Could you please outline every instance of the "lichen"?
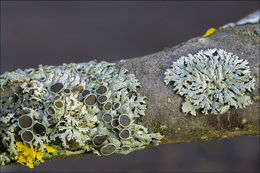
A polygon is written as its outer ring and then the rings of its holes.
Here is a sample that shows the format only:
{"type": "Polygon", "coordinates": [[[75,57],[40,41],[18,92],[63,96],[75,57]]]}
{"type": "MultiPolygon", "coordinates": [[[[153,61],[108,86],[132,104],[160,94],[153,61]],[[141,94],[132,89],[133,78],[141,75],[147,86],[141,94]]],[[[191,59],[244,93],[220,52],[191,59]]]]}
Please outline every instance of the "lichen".
{"type": "Polygon", "coordinates": [[[37,150],[37,148],[30,147],[28,144],[23,144],[22,142],[18,141],[16,143],[16,149],[18,153],[19,154],[15,156],[15,161],[16,159],[18,163],[23,164],[31,168],[34,168],[34,161],[37,160],[41,161],[44,155],[44,153],[40,151],[37,150]]]}
{"type": "Polygon", "coordinates": [[[5,165],[6,163],[10,162],[10,158],[8,157],[6,152],[4,152],[0,154],[0,165],[5,165]]]}
{"type": "Polygon", "coordinates": [[[255,80],[250,73],[250,68],[247,61],[239,58],[238,56],[234,54],[221,49],[210,49],[206,50],[200,50],[197,54],[191,55],[183,56],[171,65],[172,69],[166,69],[164,81],[167,85],[172,81],[174,86],[173,90],[177,92],[178,95],[184,96],[185,100],[182,106],[182,111],[185,113],[191,113],[192,115],[196,115],[196,110],[202,110],[202,113],[207,114],[210,112],[212,114],[223,113],[230,109],[230,107],[243,108],[252,103],[250,96],[246,95],[247,92],[251,92],[254,88],[255,84],[255,80]]]}
{"type": "Polygon", "coordinates": [[[132,151],[144,148],[149,145],[158,145],[163,136],[158,133],[150,133],[147,128],[139,124],[136,120],[145,114],[146,107],[145,102],[145,97],[140,95],[137,90],[140,84],[133,74],[129,73],[125,68],[117,69],[114,63],[89,61],[88,63],[78,63],[64,64],[60,66],[45,66],[39,65],[38,69],[31,68],[23,70],[19,69],[13,72],[6,72],[0,76],[1,95],[0,124],[0,131],[1,141],[5,150],[7,151],[5,155],[1,155],[1,163],[6,164],[16,162],[32,167],[53,156],[64,155],[70,155],[82,153],[93,153],[97,155],[109,155],[113,153],[127,154],[132,151]],[[24,158],[25,152],[28,159],[24,158]]]}
{"type": "Polygon", "coordinates": [[[215,28],[211,28],[207,30],[203,36],[204,38],[209,36],[213,34],[216,30],[215,28]]]}

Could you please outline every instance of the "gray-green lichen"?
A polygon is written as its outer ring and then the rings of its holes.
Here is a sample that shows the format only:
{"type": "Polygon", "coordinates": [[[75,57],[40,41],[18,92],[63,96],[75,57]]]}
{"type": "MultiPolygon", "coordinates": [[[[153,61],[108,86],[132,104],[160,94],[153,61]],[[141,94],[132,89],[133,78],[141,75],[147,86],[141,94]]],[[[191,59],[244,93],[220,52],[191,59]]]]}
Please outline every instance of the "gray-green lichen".
{"type": "Polygon", "coordinates": [[[126,69],[117,69],[114,63],[89,61],[88,63],[78,63],[64,64],[60,66],[44,66],[40,65],[38,69],[33,68],[4,73],[0,77],[1,94],[0,125],[1,146],[3,146],[5,152],[0,155],[0,160],[2,165],[11,162],[17,162],[31,167],[40,163],[41,157],[48,158],[59,153],[72,154],[91,152],[98,155],[109,155],[113,153],[127,154],[132,151],[144,148],[149,145],[158,145],[163,136],[158,133],[150,133],[147,128],[134,121],[145,114],[146,107],[145,102],[145,97],[140,95],[137,90],[140,84],[133,74],[128,73],[126,69]],[[33,161],[29,162],[23,161],[24,157],[27,153],[33,161]],[[35,151],[36,155],[32,155],[35,151]]]}
{"type": "Polygon", "coordinates": [[[210,49],[206,50],[201,50],[193,55],[183,56],[171,65],[172,68],[166,70],[164,80],[166,84],[173,82],[174,86],[173,90],[186,98],[182,106],[182,111],[185,113],[191,113],[192,115],[196,115],[196,110],[202,110],[202,113],[207,114],[209,112],[213,114],[223,113],[230,109],[230,105],[236,108],[243,108],[247,105],[251,104],[251,100],[250,96],[246,95],[247,91],[251,92],[254,88],[255,82],[254,78],[250,74],[250,70],[247,60],[239,59],[237,55],[220,49],[210,49]]]}

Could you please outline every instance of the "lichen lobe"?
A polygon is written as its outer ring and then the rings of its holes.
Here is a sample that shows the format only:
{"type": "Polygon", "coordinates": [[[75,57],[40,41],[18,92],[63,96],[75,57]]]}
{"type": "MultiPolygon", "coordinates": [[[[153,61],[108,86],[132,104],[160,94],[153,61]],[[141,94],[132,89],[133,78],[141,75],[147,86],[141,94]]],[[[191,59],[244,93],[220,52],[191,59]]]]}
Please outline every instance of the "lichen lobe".
{"type": "Polygon", "coordinates": [[[190,113],[195,116],[197,111],[202,111],[203,115],[208,113],[215,114],[227,112],[231,107],[242,108],[252,103],[250,96],[246,95],[255,88],[255,80],[250,73],[250,68],[247,60],[239,59],[239,56],[221,49],[209,49],[205,50],[201,50],[193,55],[183,56],[171,65],[172,68],[166,70],[164,81],[167,85],[172,82],[174,87],[173,89],[178,95],[184,96],[185,100],[182,106],[182,111],[185,113],[190,113]]]}

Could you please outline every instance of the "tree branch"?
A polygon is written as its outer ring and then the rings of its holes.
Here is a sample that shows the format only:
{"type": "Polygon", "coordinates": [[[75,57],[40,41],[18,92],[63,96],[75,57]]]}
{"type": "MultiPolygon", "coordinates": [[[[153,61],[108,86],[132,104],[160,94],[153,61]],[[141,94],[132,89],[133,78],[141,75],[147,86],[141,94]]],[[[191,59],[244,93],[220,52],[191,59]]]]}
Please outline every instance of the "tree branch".
{"type": "Polygon", "coordinates": [[[127,68],[130,72],[134,73],[140,81],[142,87],[140,90],[141,94],[147,96],[147,107],[146,116],[143,117],[143,125],[147,127],[152,131],[157,131],[166,136],[161,143],[167,143],[188,142],[198,140],[205,140],[231,138],[240,136],[255,135],[259,135],[259,76],[259,37],[260,33],[259,28],[259,23],[255,24],[249,24],[236,26],[218,30],[212,35],[206,38],[201,37],[197,37],[182,43],[174,47],[166,49],[160,52],[145,56],[132,59],[118,61],[118,66],[127,68]],[[253,99],[253,104],[243,109],[237,109],[233,108],[229,111],[223,114],[213,115],[199,115],[195,116],[189,115],[185,115],[181,110],[182,97],[172,92],[172,86],[167,86],[163,83],[165,70],[169,68],[173,61],[190,53],[193,54],[202,49],[207,49],[210,48],[220,48],[236,54],[243,59],[248,60],[252,73],[257,82],[255,90],[250,94],[253,99]]]}
{"type": "MultiPolygon", "coordinates": [[[[145,56],[132,59],[122,60],[116,63],[116,67],[123,67],[134,73],[139,80],[142,86],[139,90],[142,96],[146,96],[147,107],[146,116],[143,116],[140,123],[153,132],[159,132],[165,136],[162,140],[162,144],[170,143],[187,142],[198,140],[206,140],[230,138],[241,136],[254,135],[259,135],[259,122],[260,118],[259,109],[259,60],[259,38],[260,32],[259,27],[259,23],[255,24],[249,24],[230,27],[218,30],[212,35],[205,38],[201,37],[197,37],[170,48],[168,48],[160,52],[145,56]],[[167,86],[163,83],[165,70],[169,68],[173,61],[190,53],[193,54],[202,49],[207,49],[209,48],[219,48],[224,49],[229,52],[233,52],[243,59],[248,60],[252,74],[257,81],[255,89],[250,95],[253,100],[252,104],[243,109],[237,109],[233,108],[229,111],[223,114],[213,115],[204,115],[198,114],[197,116],[187,115],[181,111],[181,105],[184,99],[172,91],[172,86],[167,86]]],[[[75,156],[74,154],[69,156],[63,156],[53,157],[48,160],[75,156]]]]}

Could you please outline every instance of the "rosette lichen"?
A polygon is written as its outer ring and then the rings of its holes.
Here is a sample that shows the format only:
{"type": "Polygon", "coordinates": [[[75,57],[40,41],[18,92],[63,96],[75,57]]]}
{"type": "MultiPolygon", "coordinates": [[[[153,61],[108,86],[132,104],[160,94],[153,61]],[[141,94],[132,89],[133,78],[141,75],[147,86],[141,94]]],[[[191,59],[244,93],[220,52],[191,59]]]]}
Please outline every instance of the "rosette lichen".
{"type": "Polygon", "coordinates": [[[247,105],[251,104],[251,100],[249,95],[246,95],[246,92],[251,92],[254,88],[255,82],[254,78],[250,74],[250,69],[247,61],[239,58],[237,55],[220,49],[210,49],[206,50],[200,50],[197,54],[191,55],[183,56],[171,65],[172,69],[166,69],[164,81],[167,85],[172,81],[174,86],[173,90],[178,94],[185,97],[185,101],[182,105],[182,111],[185,113],[191,113],[192,115],[196,115],[196,110],[202,110],[202,113],[207,114],[210,112],[212,114],[223,113],[230,109],[231,106],[238,108],[243,108],[247,105]]]}
{"type": "Polygon", "coordinates": [[[5,151],[0,156],[0,163],[4,164],[17,162],[32,167],[38,164],[44,160],[54,156],[79,154],[88,152],[100,155],[109,155],[113,153],[117,153],[126,154],[132,151],[144,148],[149,145],[158,145],[162,137],[159,133],[150,133],[147,128],[139,124],[136,120],[145,114],[146,107],[145,102],[145,97],[140,95],[137,90],[140,84],[133,74],[129,73],[126,69],[120,69],[116,68],[114,63],[89,61],[88,63],[78,63],[64,64],[60,66],[44,66],[40,65],[38,69],[33,68],[22,70],[19,69],[13,72],[6,72],[0,76],[1,96],[0,122],[1,150],[5,151]]]}

